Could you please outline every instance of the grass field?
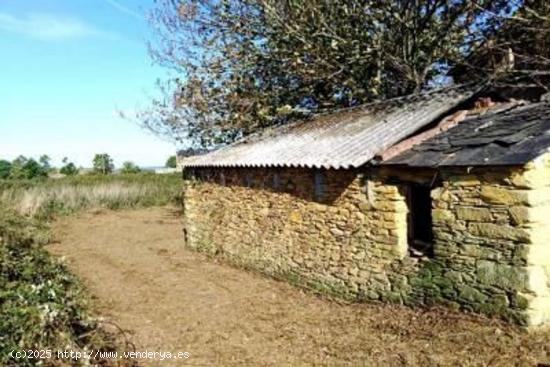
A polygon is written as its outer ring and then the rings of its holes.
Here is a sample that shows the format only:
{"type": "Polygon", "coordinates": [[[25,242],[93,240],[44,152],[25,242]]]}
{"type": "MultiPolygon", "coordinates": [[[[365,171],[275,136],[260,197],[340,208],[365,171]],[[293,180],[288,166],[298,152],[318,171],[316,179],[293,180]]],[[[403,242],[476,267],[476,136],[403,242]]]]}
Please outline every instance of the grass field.
{"type": "MultiPolygon", "coordinates": [[[[129,349],[125,339],[115,332],[116,328],[108,327],[97,319],[90,310],[90,301],[78,279],[69,272],[63,263],[50,256],[43,246],[51,241],[50,221],[56,217],[94,208],[116,209],[164,205],[181,201],[181,178],[177,175],[131,174],[133,175],[100,176],[96,175],[69,177],[53,180],[10,180],[0,181],[0,365],[14,365],[9,353],[13,350],[62,350],[83,351],[87,350],[120,351],[129,349]]],[[[38,359],[19,359],[15,365],[37,365],[38,359]]],[[[55,365],[51,359],[43,360],[45,365],[55,365]]],[[[108,361],[94,361],[109,366],[108,361]]],[[[82,365],[84,361],[72,362],[77,365],[82,365]]],[[[133,364],[131,360],[125,364],[133,364]]]]}
{"type": "Polygon", "coordinates": [[[176,203],[181,199],[181,178],[178,174],[162,175],[144,173],[142,174],[116,175],[109,176],[91,175],[75,176],[52,180],[10,180],[0,181],[0,201],[23,215],[40,218],[51,218],[56,215],[65,215],[89,208],[100,208],[115,209],[154,206],[176,203]]]}

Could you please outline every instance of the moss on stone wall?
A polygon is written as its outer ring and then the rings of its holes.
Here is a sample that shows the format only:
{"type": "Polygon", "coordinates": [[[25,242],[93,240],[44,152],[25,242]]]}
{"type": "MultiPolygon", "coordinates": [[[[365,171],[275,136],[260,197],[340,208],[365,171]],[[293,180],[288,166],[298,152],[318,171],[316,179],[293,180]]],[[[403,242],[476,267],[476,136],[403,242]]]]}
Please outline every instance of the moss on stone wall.
{"type": "MultiPolygon", "coordinates": [[[[539,198],[548,183],[547,160],[537,166],[509,169],[497,168],[444,170],[438,173],[441,184],[432,190],[434,247],[433,258],[409,256],[407,242],[407,177],[414,177],[414,172],[388,169],[322,171],[323,179],[316,182],[313,171],[305,169],[197,169],[193,178],[185,181],[185,223],[188,247],[226,258],[237,265],[257,270],[300,286],[305,286],[318,292],[356,300],[377,300],[414,306],[440,304],[454,308],[500,316],[521,324],[540,324],[549,318],[550,312],[540,310],[550,303],[550,294],[546,280],[550,270],[550,260],[534,260],[533,251],[548,254],[537,223],[550,224],[549,204],[539,198]]],[[[434,172],[424,170],[415,181],[434,182],[434,172]]]]}

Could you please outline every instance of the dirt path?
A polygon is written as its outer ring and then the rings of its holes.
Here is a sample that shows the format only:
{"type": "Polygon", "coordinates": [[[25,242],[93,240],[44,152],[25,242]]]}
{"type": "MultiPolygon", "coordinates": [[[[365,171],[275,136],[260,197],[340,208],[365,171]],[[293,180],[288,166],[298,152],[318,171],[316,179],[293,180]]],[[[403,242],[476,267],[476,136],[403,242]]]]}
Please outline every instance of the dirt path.
{"type": "Polygon", "coordinates": [[[143,365],[302,365],[306,364],[353,365],[460,365],[475,364],[508,365],[512,362],[529,365],[548,356],[548,337],[540,334],[530,336],[494,321],[440,310],[421,312],[397,306],[363,305],[347,305],[323,299],[283,283],[218,263],[185,248],[177,213],[169,208],[155,208],[128,211],[91,213],[61,219],[55,223],[54,230],[59,242],[48,246],[52,253],[66,257],[70,266],[97,299],[98,311],[131,332],[137,350],[160,351],[187,351],[192,355],[185,363],[144,361],[143,365]]]}

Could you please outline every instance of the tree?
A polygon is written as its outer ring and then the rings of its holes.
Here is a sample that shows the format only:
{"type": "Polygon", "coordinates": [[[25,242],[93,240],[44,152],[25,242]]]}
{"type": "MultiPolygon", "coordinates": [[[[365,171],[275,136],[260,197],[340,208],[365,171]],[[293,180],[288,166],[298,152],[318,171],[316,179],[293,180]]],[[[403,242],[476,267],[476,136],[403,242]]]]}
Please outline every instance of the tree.
{"type": "Polygon", "coordinates": [[[0,179],[7,179],[10,175],[11,170],[12,166],[10,162],[6,160],[0,160],[0,179]]]}
{"type": "Polygon", "coordinates": [[[346,0],[342,1],[316,0],[241,0],[229,1],[207,0],[159,0],[152,14],[153,24],[158,34],[158,41],[151,46],[151,53],[155,61],[176,71],[179,77],[160,83],[164,98],[153,101],[151,108],[138,115],[143,125],[158,134],[170,137],[194,147],[209,147],[224,143],[267,126],[281,124],[314,112],[352,106],[376,100],[412,93],[441,83],[448,69],[463,62],[473,49],[480,45],[501,26],[505,19],[522,5],[503,0],[401,1],[346,0]]]}
{"type": "Polygon", "coordinates": [[[10,176],[10,178],[15,179],[22,179],[26,178],[27,175],[25,171],[24,167],[28,160],[28,158],[22,155],[20,155],[12,161],[10,176]]]}
{"type": "Polygon", "coordinates": [[[50,172],[51,170],[51,158],[47,155],[41,155],[39,158],[39,162],[45,172],[50,172]]]}
{"type": "Polygon", "coordinates": [[[64,175],[71,176],[77,175],[79,172],[79,170],[74,163],[70,162],[69,163],[65,165],[62,167],[61,168],[59,172],[64,175]]]}
{"type": "Polygon", "coordinates": [[[112,159],[108,154],[105,153],[101,154],[96,154],[93,159],[93,169],[95,173],[104,174],[104,175],[112,173],[114,169],[114,165],[112,159]]]}
{"type": "Polygon", "coordinates": [[[141,170],[137,165],[130,161],[125,161],[122,166],[121,171],[121,173],[128,174],[133,174],[141,172],[141,170]]]}
{"type": "Polygon", "coordinates": [[[12,163],[10,173],[10,178],[17,179],[30,179],[42,177],[46,177],[47,173],[41,164],[32,158],[28,158],[21,155],[15,159],[12,163]]]}
{"type": "Polygon", "coordinates": [[[59,171],[62,174],[69,176],[77,175],[79,172],[79,170],[74,163],[70,162],[69,161],[67,157],[64,157],[62,160],[63,165],[59,171]]]}
{"type": "Polygon", "coordinates": [[[177,166],[177,159],[175,155],[174,156],[170,156],[167,160],[165,164],[165,167],[170,168],[176,168],[177,166]]]}
{"type": "Polygon", "coordinates": [[[47,176],[47,172],[41,164],[35,160],[31,158],[26,162],[24,166],[24,170],[26,173],[26,178],[30,179],[33,178],[41,177],[45,177],[47,176]]]}
{"type": "Polygon", "coordinates": [[[485,41],[472,51],[465,63],[453,71],[453,77],[460,82],[466,82],[490,75],[497,71],[505,71],[507,81],[517,80],[530,81],[548,88],[550,73],[550,0],[526,0],[520,8],[511,16],[503,18],[501,27],[485,41]]]}

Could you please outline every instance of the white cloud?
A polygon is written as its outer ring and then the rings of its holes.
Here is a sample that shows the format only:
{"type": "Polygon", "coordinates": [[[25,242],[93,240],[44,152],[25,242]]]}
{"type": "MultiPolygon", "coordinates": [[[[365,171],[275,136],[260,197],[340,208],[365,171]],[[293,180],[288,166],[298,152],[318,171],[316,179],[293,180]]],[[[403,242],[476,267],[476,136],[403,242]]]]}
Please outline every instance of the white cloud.
{"type": "Polygon", "coordinates": [[[105,1],[118,10],[123,13],[139,20],[144,20],[144,15],[137,12],[119,3],[118,1],[114,0],[105,0],[105,1]]]}
{"type": "Polygon", "coordinates": [[[81,38],[97,36],[110,36],[110,34],[94,27],[76,18],[62,17],[51,14],[43,13],[35,13],[29,14],[23,17],[17,17],[7,13],[0,12],[0,31],[3,31],[20,34],[32,38],[42,40],[59,40],[81,38]]]}

